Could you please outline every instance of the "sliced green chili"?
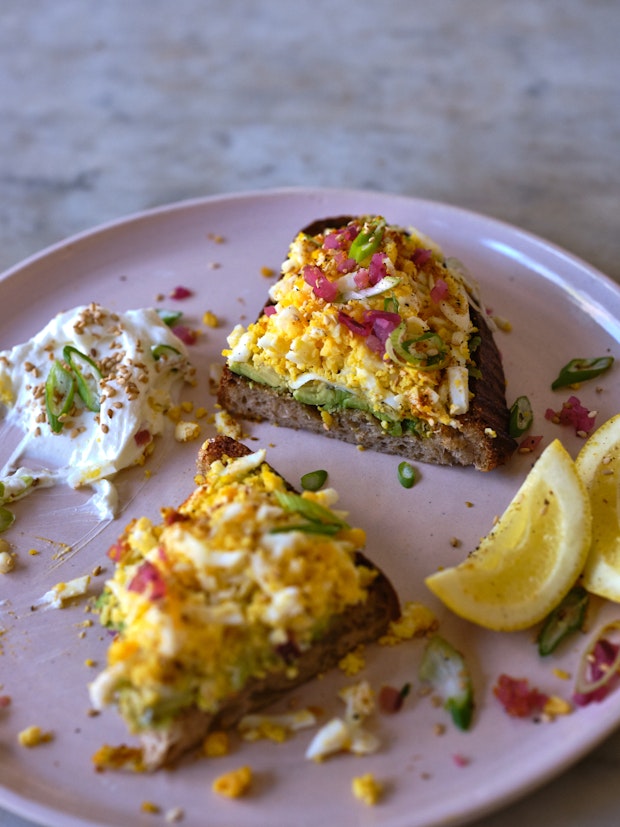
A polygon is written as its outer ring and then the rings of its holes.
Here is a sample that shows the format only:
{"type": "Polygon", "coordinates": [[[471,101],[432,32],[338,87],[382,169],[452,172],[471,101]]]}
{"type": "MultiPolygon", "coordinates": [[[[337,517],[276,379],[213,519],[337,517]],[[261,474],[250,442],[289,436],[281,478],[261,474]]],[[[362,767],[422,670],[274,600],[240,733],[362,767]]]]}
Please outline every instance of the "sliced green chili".
{"type": "Polygon", "coordinates": [[[570,591],[556,608],[548,616],[537,638],[539,655],[544,656],[550,654],[556,649],[560,642],[572,633],[582,629],[589,601],[589,595],[585,588],[577,586],[570,591]]]}
{"type": "Polygon", "coordinates": [[[550,386],[554,390],[591,379],[596,377],[608,370],[614,362],[614,358],[609,356],[594,358],[580,358],[574,359],[567,363],[561,370],[558,376],[550,386]]]}
{"type": "Polygon", "coordinates": [[[450,713],[454,723],[460,730],[467,730],[470,726],[473,718],[474,704],[472,681],[463,656],[452,645],[439,635],[435,635],[429,641],[424,652],[419,669],[419,680],[429,683],[442,699],[446,710],[450,713]]]}
{"type": "Polygon", "coordinates": [[[45,388],[45,402],[48,421],[53,432],[58,433],[62,430],[63,424],[61,417],[69,412],[73,404],[75,389],[75,381],[73,372],[66,369],[59,361],[55,360],[46,381],[45,388]]]}
{"type": "Polygon", "coordinates": [[[13,523],[15,519],[15,515],[10,511],[4,507],[0,507],[0,532],[7,530],[13,523]]]}
{"type": "Polygon", "coordinates": [[[402,341],[402,337],[404,330],[404,324],[400,324],[390,334],[389,339],[392,349],[397,357],[421,371],[439,370],[447,364],[447,346],[441,337],[432,330],[410,340],[402,341]]]}
{"type": "Polygon", "coordinates": [[[71,345],[66,345],[63,350],[63,357],[72,370],[74,375],[78,394],[88,409],[97,413],[100,409],[100,400],[99,381],[101,377],[101,373],[95,362],[88,356],[71,345]]]}
{"type": "Polygon", "coordinates": [[[301,485],[304,490],[311,491],[318,491],[325,483],[328,476],[327,471],[323,470],[317,470],[315,471],[306,473],[301,478],[301,485]]]}
{"type": "Polygon", "coordinates": [[[328,536],[332,536],[336,534],[340,531],[342,526],[334,524],[328,524],[316,522],[310,522],[292,525],[280,526],[272,528],[269,533],[272,534],[287,533],[292,531],[296,531],[308,534],[314,534],[328,536]]]}
{"type": "Polygon", "coordinates": [[[517,438],[524,434],[531,426],[533,421],[533,413],[530,401],[527,396],[519,396],[510,408],[509,429],[509,435],[514,438],[517,438]]]}
{"type": "Polygon", "coordinates": [[[291,492],[284,492],[276,491],[275,494],[281,506],[288,511],[299,514],[314,523],[321,523],[327,525],[333,525],[339,528],[349,528],[348,524],[330,510],[311,500],[291,492]]]}
{"type": "Polygon", "coordinates": [[[163,309],[157,309],[156,313],[157,312],[161,320],[169,327],[171,327],[179,321],[183,314],[181,311],[174,311],[163,309]]]}
{"type": "Polygon", "coordinates": [[[359,264],[363,264],[368,261],[373,254],[378,250],[382,240],[386,224],[385,219],[379,219],[375,222],[372,222],[359,232],[353,241],[349,250],[349,257],[354,259],[359,264]]]}
{"type": "Polygon", "coordinates": [[[412,488],[416,480],[416,473],[414,468],[410,463],[403,461],[398,466],[398,477],[400,484],[406,489],[412,488]]]}
{"type": "Polygon", "coordinates": [[[180,355],[180,351],[171,345],[163,344],[151,346],[151,352],[153,357],[157,362],[161,357],[172,353],[176,355],[180,355]]]}

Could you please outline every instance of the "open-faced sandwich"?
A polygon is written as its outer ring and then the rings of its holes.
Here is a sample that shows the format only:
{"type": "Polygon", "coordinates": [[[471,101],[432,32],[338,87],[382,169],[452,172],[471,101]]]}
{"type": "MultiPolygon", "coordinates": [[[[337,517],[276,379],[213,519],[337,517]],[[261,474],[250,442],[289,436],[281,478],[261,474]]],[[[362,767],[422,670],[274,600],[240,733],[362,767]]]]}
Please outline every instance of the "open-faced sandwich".
{"type": "Polygon", "coordinates": [[[459,263],[446,257],[436,244],[418,232],[387,224],[381,215],[325,219],[303,229],[292,242],[279,279],[270,289],[268,301],[257,321],[246,327],[237,324],[229,336],[218,400],[231,415],[317,432],[371,449],[438,464],[471,465],[486,471],[506,462],[517,446],[509,436],[504,374],[500,355],[475,287],[459,263]]]}
{"type": "Polygon", "coordinates": [[[167,764],[202,741],[210,729],[231,726],[247,713],[272,702],[291,689],[335,665],[349,651],[382,635],[400,612],[398,599],[388,579],[361,553],[365,532],[348,524],[342,512],[332,510],[336,495],[333,489],[298,494],[266,461],[264,449],[253,452],[238,442],[222,435],[205,443],[199,453],[197,488],[178,509],[163,509],[160,525],[143,518],[132,521],[109,553],[117,566],[99,601],[102,623],[117,632],[109,648],[107,665],[90,686],[91,701],[96,710],[114,702],[131,730],[142,742],[142,766],[150,770],[167,764]]]}

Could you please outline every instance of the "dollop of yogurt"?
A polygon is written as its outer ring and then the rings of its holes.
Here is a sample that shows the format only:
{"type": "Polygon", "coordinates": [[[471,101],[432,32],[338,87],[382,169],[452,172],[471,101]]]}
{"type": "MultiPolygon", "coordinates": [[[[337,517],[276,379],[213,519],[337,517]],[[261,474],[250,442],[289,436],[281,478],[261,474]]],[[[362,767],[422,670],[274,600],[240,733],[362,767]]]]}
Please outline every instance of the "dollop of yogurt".
{"type": "Polygon", "coordinates": [[[184,382],[194,382],[194,371],[185,346],[152,308],[115,312],[93,303],[59,313],[33,338],[8,350],[0,351],[0,409],[5,408],[5,425],[17,427],[23,436],[0,472],[0,504],[17,499],[40,487],[63,484],[76,488],[87,486],[94,488],[93,505],[102,518],[114,516],[118,506],[116,489],[109,479],[120,470],[143,461],[152,448],[153,438],[162,433],[168,420],[166,413],[174,403],[184,382]],[[74,382],[71,405],[55,419],[50,414],[50,373],[55,365],[65,385],[55,391],[66,392],[68,383],[74,382]],[[78,391],[79,378],[87,374],[91,391],[85,402],[78,391]],[[26,458],[27,466],[16,467],[21,458],[26,458]],[[72,365],[66,354],[78,357],[72,365]]]}

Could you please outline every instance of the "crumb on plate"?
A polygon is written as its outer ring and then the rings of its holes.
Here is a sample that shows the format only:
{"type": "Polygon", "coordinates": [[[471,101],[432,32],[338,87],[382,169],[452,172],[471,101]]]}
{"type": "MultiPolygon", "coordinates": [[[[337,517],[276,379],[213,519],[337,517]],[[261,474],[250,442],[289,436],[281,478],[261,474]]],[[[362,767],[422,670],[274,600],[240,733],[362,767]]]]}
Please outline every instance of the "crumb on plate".
{"type": "Polygon", "coordinates": [[[213,791],[219,795],[229,798],[237,798],[241,797],[247,793],[250,787],[252,780],[252,772],[249,766],[244,766],[224,774],[215,779],[212,786],[213,791]]]}
{"type": "Polygon", "coordinates": [[[352,790],[354,796],[368,806],[373,806],[378,803],[383,793],[383,785],[370,773],[353,778],[352,783],[352,790]]]}

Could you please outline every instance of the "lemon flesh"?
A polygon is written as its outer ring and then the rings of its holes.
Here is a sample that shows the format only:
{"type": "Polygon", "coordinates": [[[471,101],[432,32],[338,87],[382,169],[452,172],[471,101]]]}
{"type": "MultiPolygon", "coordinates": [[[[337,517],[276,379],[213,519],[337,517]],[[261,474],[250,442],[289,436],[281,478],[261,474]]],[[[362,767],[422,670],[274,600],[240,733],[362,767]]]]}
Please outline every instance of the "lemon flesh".
{"type": "Polygon", "coordinates": [[[576,459],[577,469],[589,493],[592,516],[592,541],[584,573],[583,585],[589,591],[616,602],[620,601],[620,415],[616,415],[606,422],[589,437],[576,459]]]}
{"type": "Polygon", "coordinates": [[[543,619],[562,599],[574,584],[584,567],[590,546],[591,522],[588,495],[571,457],[559,441],[555,440],[545,449],[505,511],[489,534],[482,539],[477,549],[457,566],[440,571],[426,578],[425,583],[432,592],[456,614],[486,628],[501,631],[510,631],[528,628],[543,619]]]}

